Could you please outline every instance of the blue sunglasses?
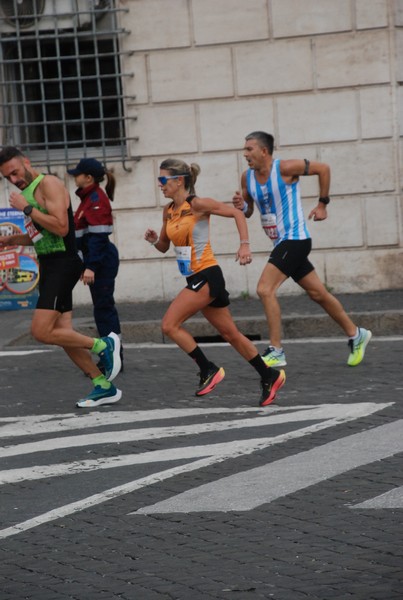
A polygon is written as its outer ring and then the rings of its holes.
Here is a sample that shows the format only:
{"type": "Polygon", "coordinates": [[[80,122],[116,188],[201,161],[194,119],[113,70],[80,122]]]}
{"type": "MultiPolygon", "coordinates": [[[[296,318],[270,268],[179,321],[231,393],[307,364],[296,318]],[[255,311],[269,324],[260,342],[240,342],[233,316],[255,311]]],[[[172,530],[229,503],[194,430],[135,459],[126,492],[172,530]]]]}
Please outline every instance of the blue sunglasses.
{"type": "Polygon", "coordinates": [[[180,177],[184,177],[187,175],[185,174],[180,174],[182,175],[170,176],[162,176],[158,177],[158,180],[161,185],[166,185],[167,181],[171,179],[176,179],[180,177]]]}

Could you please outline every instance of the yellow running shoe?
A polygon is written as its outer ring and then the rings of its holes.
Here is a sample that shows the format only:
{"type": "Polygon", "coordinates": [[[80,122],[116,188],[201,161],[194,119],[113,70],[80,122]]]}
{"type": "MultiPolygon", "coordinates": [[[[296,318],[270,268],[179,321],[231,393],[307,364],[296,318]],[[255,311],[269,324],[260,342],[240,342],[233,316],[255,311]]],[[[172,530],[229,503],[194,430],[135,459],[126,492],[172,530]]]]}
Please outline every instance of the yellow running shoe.
{"type": "Polygon", "coordinates": [[[280,351],[271,346],[269,346],[262,355],[262,358],[266,365],[270,367],[279,367],[286,366],[286,359],[285,354],[283,350],[280,351]]]}
{"type": "Polygon", "coordinates": [[[371,339],[372,335],[371,331],[364,328],[359,328],[359,336],[355,339],[351,338],[348,342],[350,349],[350,354],[348,358],[347,364],[350,366],[356,366],[361,363],[364,357],[365,353],[366,347],[371,339]]]}

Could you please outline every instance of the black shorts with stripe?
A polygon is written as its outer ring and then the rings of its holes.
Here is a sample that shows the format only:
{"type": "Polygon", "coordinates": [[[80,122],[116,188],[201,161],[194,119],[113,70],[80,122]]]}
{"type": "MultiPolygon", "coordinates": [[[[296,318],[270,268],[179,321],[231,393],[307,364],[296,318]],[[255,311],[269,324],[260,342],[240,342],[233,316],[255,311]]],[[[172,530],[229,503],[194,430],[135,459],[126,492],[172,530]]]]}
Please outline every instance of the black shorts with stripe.
{"type": "Polygon", "coordinates": [[[210,306],[220,308],[228,306],[230,304],[229,297],[229,293],[225,287],[225,280],[221,268],[217,265],[207,268],[186,278],[187,282],[187,288],[195,292],[199,291],[208,282],[210,292],[210,296],[215,299],[208,305],[210,306]]]}
{"type": "Polygon", "coordinates": [[[288,277],[291,277],[296,283],[304,277],[314,270],[314,265],[307,259],[312,247],[312,240],[309,238],[304,240],[285,240],[279,243],[273,250],[269,258],[268,262],[275,266],[288,277]]]}

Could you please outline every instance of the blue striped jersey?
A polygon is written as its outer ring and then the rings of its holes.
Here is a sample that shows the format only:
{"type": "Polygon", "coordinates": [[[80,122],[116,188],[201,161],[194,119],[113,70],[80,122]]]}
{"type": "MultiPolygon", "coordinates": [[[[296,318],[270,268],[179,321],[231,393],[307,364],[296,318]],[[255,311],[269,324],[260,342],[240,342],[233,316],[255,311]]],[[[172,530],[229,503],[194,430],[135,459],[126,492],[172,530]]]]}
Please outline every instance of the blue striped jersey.
{"type": "Polygon", "coordinates": [[[270,176],[265,184],[260,184],[256,179],[254,169],[248,169],[246,174],[247,182],[247,189],[249,194],[254,201],[260,213],[263,227],[264,220],[264,216],[270,213],[275,216],[278,233],[277,239],[273,240],[275,245],[285,240],[303,240],[311,237],[307,228],[302,209],[301,196],[301,187],[299,181],[289,184],[285,183],[282,178],[280,172],[280,159],[273,160],[270,176]]]}

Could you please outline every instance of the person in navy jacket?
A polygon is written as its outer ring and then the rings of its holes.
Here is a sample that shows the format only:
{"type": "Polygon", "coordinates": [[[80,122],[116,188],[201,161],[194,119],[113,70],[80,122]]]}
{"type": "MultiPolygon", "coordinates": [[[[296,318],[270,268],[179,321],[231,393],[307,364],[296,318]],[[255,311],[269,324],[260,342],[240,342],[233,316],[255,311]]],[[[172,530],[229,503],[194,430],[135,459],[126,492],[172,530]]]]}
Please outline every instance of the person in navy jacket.
{"type": "Polygon", "coordinates": [[[84,268],[81,278],[84,284],[89,286],[92,298],[94,319],[100,336],[107,336],[112,331],[121,337],[121,330],[119,317],[114,298],[115,282],[119,267],[119,256],[117,248],[109,239],[113,231],[113,221],[111,203],[113,201],[116,182],[112,172],[106,170],[100,162],[93,158],[82,158],[75,168],[66,170],[70,175],[74,176],[77,187],[76,194],[80,199],[80,204],[75,212],[74,219],[77,244],[79,252],[82,256],[84,268]],[[105,190],[99,184],[107,177],[105,190]]]}

